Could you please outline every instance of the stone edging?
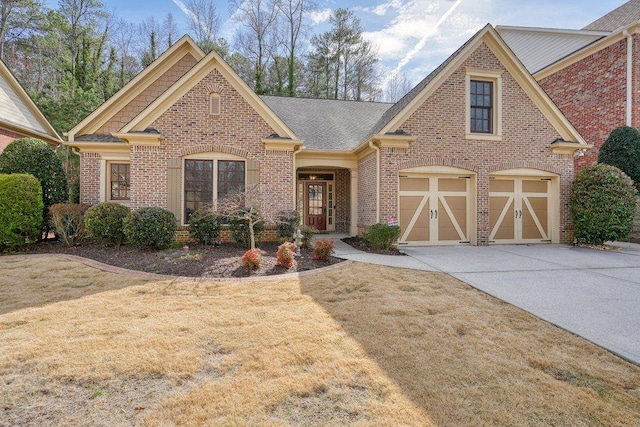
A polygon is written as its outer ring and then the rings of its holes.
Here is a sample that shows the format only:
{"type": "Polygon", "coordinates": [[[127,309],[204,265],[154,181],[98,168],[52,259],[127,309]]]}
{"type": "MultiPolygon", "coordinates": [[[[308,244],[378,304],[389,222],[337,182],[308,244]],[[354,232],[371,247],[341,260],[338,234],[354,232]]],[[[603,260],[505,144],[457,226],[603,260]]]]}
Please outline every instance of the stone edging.
{"type": "Polygon", "coordinates": [[[24,254],[20,255],[7,255],[0,258],[13,258],[24,257],[47,258],[61,258],[79,262],[87,266],[111,273],[122,274],[155,280],[168,280],[190,282],[197,282],[201,283],[206,282],[224,283],[245,282],[272,281],[286,279],[293,279],[331,271],[345,265],[353,263],[353,261],[345,260],[339,263],[306,271],[276,275],[270,275],[249,277],[229,278],[178,276],[157,274],[127,269],[107,264],[91,259],[75,255],[67,254],[24,254]]]}

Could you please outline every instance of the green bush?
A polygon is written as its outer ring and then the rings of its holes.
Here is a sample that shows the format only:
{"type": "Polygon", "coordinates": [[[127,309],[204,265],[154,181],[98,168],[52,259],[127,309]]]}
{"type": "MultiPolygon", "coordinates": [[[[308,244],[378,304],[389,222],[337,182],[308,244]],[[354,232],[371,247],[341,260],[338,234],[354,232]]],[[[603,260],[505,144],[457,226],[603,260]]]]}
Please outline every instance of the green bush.
{"type": "Polygon", "coordinates": [[[42,186],[43,216],[43,232],[48,231],[49,219],[49,208],[56,203],[64,203],[68,201],[67,179],[61,161],[53,150],[45,142],[32,138],[23,138],[11,142],[0,155],[0,173],[10,174],[15,173],[27,173],[36,177],[42,186]]]}
{"type": "Polygon", "coordinates": [[[598,163],[602,163],[614,166],[620,169],[633,180],[637,188],[640,189],[640,131],[631,127],[623,126],[613,130],[600,149],[598,157],[598,163]]]}
{"type": "Polygon", "coordinates": [[[239,208],[236,212],[232,212],[227,219],[232,237],[238,244],[244,247],[251,247],[248,215],[252,216],[254,223],[253,228],[256,241],[259,241],[259,237],[264,232],[264,224],[258,213],[248,208],[239,208]]]}
{"type": "Polygon", "coordinates": [[[317,230],[311,227],[306,227],[301,230],[302,238],[301,247],[309,248],[311,246],[311,242],[313,237],[317,230]]]}
{"type": "Polygon", "coordinates": [[[363,239],[366,245],[374,249],[384,249],[388,251],[400,236],[400,227],[396,225],[392,226],[380,223],[376,223],[370,227],[363,235],[363,239]]]}
{"type": "Polygon", "coordinates": [[[51,225],[57,236],[63,243],[69,247],[75,246],[81,242],[86,235],[85,222],[85,214],[89,206],[84,204],[64,204],[55,204],[50,207],[50,215],[51,225]]]}
{"type": "Polygon", "coordinates": [[[91,238],[108,241],[118,247],[126,238],[124,231],[124,221],[130,211],[126,206],[113,202],[103,202],[88,209],[85,216],[85,221],[88,234],[91,238]]]}
{"type": "Polygon", "coordinates": [[[41,234],[43,213],[42,190],[37,179],[31,175],[25,174],[0,174],[0,249],[11,248],[22,246],[27,242],[37,240],[41,234]]]}
{"type": "Polygon", "coordinates": [[[631,179],[618,168],[604,164],[599,164],[584,168],[573,182],[570,198],[571,213],[575,229],[575,238],[578,243],[601,244],[606,241],[612,241],[626,238],[632,229],[636,208],[635,190],[631,179]]]}
{"type": "Polygon", "coordinates": [[[129,213],[124,221],[124,232],[128,242],[141,247],[149,249],[163,249],[169,246],[174,240],[177,227],[177,222],[173,213],[167,210],[157,207],[145,207],[129,213]]]}
{"type": "Polygon", "coordinates": [[[222,223],[222,217],[217,213],[207,209],[197,210],[190,215],[188,227],[191,237],[202,243],[211,244],[218,240],[220,236],[222,223]]]}
{"type": "Polygon", "coordinates": [[[291,240],[297,229],[300,223],[301,216],[297,210],[292,210],[290,211],[283,211],[278,213],[277,218],[277,222],[278,236],[283,239],[291,240]]]}

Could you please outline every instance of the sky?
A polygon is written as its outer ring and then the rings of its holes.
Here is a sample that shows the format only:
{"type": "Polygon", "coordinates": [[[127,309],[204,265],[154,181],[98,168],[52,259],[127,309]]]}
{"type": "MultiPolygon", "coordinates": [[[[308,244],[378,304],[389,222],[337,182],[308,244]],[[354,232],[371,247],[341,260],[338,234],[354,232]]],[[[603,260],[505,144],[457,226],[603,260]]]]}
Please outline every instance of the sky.
{"type": "MultiPolygon", "coordinates": [[[[361,21],[365,37],[378,47],[380,61],[386,76],[394,71],[406,73],[412,83],[416,84],[434,69],[462,44],[486,24],[554,28],[579,29],[624,3],[623,0],[406,0],[317,0],[318,8],[310,17],[313,23],[308,36],[329,29],[328,20],[332,11],[339,7],[347,8],[354,12],[361,21]]],[[[181,34],[187,32],[187,17],[181,0],[102,0],[107,9],[127,20],[136,23],[152,14],[161,21],[170,12],[175,17],[181,34]]],[[[222,36],[231,41],[237,25],[231,17],[234,12],[230,2],[214,0],[222,23],[222,36]]],[[[56,7],[58,0],[46,0],[50,7],[56,7]]]]}

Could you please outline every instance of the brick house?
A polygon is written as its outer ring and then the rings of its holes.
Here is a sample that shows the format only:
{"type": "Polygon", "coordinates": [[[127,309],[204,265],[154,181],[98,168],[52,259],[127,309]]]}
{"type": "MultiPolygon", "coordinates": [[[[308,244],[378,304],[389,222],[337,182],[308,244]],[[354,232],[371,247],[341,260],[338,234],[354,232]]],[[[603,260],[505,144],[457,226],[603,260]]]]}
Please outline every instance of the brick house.
{"type": "Polygon", "coordinates": [[[15,139],[26,137],[34,137],[49,143],[53,148],[63,142],[56,132],[46,119],[20,84],[2,61],[0,59],[0,152],[15,139]]]}
{"type": "Polygon", "coordinates": [[[225,196],[231,189],[257,183],[270,196],[261,209],[271,211],[299,209],[305,226],[355,235],[376,222],[399,222],[402,230],[401,245],[569,242],[573,238],[568,208],[568,191],[574,175],[574,154],[589,147],[492,27],[488,24],[396,104],[257,96],[214,51],[206,55],[186,35],[133,80],[68,133],[67,144],[76,148],[81,156],[81,202],[91,204],[111,200],[136,208],[155,205],[171,210],[183,226],[192,211],[225,196]]]}
{"type": "Polygon", "coordinates": [[[576,158],[576,173],[583,167],[596,163],[599,149],[613,129],[623,125],[640,128],[640,0],[631,0],[580,30],[498,26],[496,30],[528,69],[541,86],[584,138],[596,148],[576,158]]]}

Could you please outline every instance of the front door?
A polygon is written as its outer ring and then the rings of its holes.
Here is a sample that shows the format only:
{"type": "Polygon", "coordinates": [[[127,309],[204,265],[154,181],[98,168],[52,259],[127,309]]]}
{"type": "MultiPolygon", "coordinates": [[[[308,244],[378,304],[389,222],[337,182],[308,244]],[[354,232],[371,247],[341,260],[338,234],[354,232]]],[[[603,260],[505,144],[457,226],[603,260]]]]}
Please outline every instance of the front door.
{"type": "Polygon", "coordinates": [[[306,204],[306,217],[305,221],[308,227],[312,227],[321,231],[326,230],[326,214],[327,210],[326,203],[326,191],[327,187],[326,182],[306,182],[306,193],[307,197],[306,204]]]}

